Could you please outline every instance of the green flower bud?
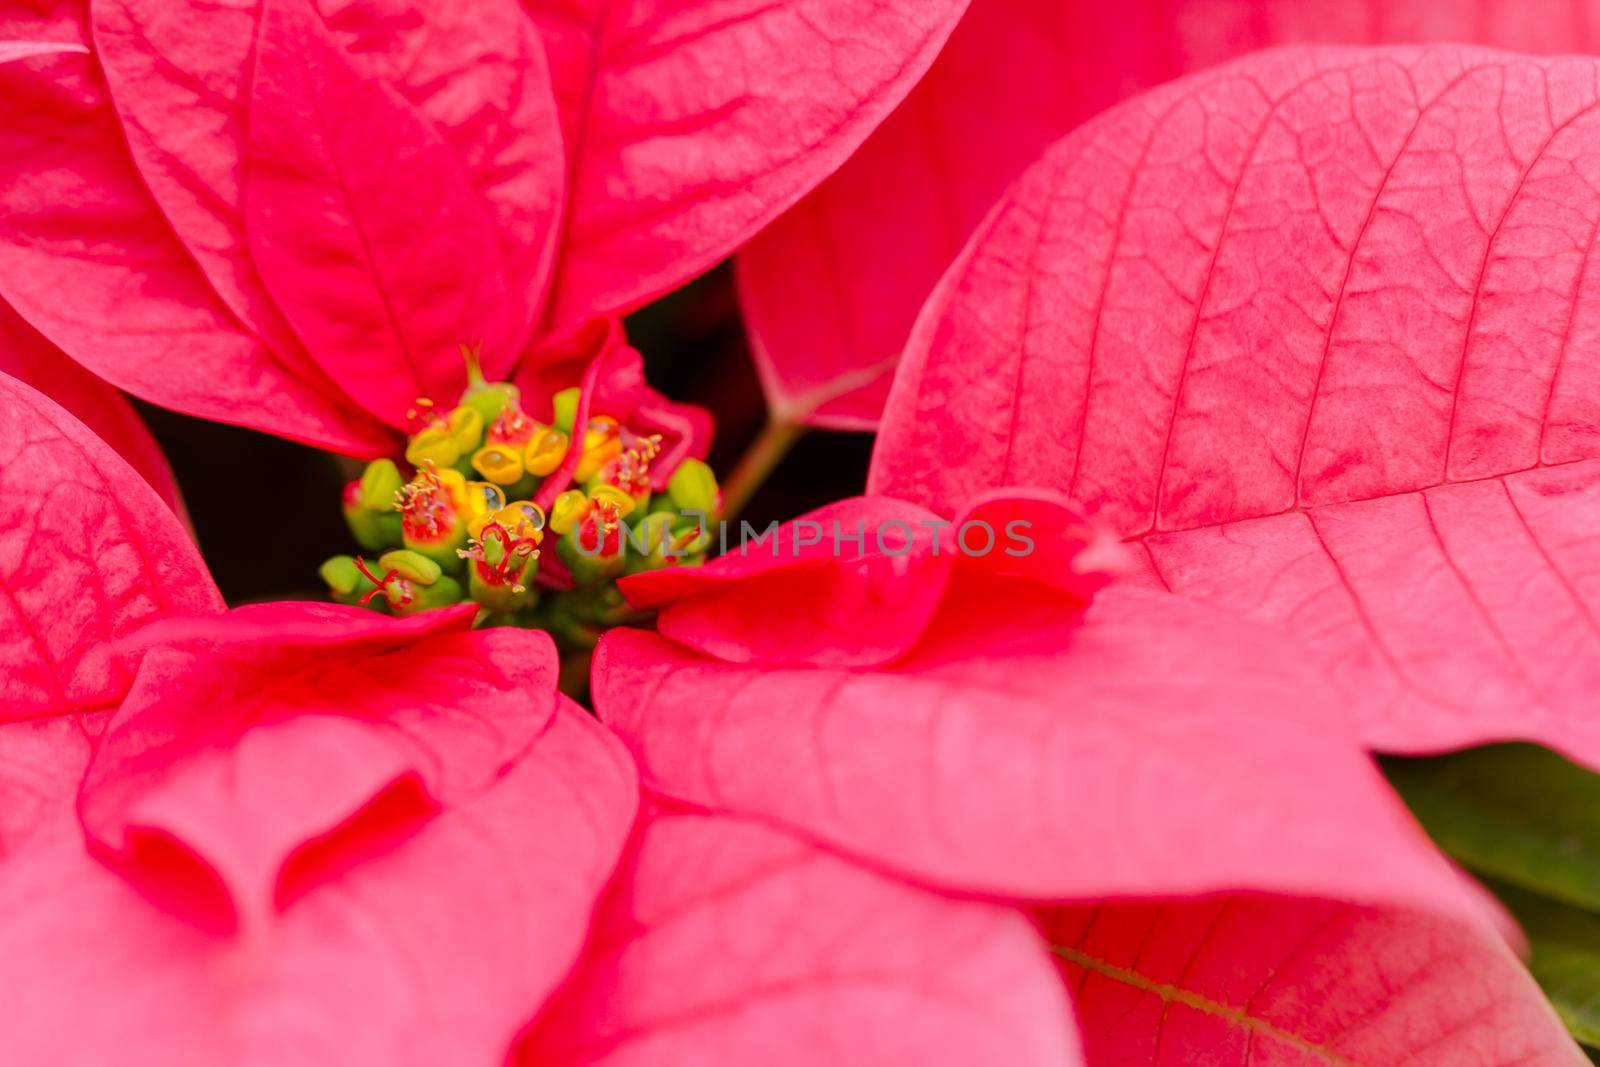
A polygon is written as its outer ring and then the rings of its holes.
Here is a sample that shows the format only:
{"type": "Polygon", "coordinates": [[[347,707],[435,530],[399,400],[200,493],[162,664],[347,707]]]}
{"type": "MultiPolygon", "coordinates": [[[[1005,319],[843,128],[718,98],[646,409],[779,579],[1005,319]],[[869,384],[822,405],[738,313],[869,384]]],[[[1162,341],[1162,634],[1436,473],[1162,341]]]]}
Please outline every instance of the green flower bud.
{"type": "Polygon", "coordinates": [[[500,382],[494,386],[470,387],[461,396],[461,403],[476,411],[483,420],[483,426],[488,426],[508,407],[522,402],[522,392],[508,382],[500,382]]]}
{"type": "Polygon", "coordinates": [[[486,425],[491,424],[505,407],[519,403],[519,391],[516,386],[505,383],[484,386],[480,389],[471,387],[464,393],[461,399],[462,404],[476,410],[486,425]]]}
{"type": "Polygon", "coordinates": [[[462,344],[461,351],[467,366],[468,384],[461,397],[460,403],[475,410],[479,415],[484,426],[489,426],[508,404],[520,403],[520,392],[516,386],[509,383],[489,383],[484,379],[481,369],[481,354],[477,348],[462,344]]]}
{"type": "Polygon", "coordinates": [[[635,541],[642,540],[646,547],[644,551],[639,551],[635,543],[627,545],[625,573],[632,574],[659,569],[675,564],[678,560],[667,554],[674,544],[673,537],[673,522],[677,517],[674,513],[652,512],[641,519],[635,529],[635,541]]]}
{"type": "MultiPolygon", "coordinates": [[[[348,555],[339,555],[326,560],[319,569],[319,574],[327,585],[331,596],[336,602],[356,606],[379,588],[359,567],[354,558],[348,555]]],[[[368,606],[387,611],[387,602],[379,597],[368,600],[368,606]]]]}
{"type": "Polygon", "coordinates": [[[702,559],[712,544],[712,520],[708,518],[703,521],[697,515],[683,515],[674,519],[672,527],[672,550],[668,555],[676,555],[678,564],[688,562],[687,557],[698,556],[702,559]]]}
{"type": "Polygon", "coordinates": [[[403,602],[393,603],[393,609],[396,615],[410,615],[434,608],[449,606],[459,603],[465,598],[462,586],[454,577],[442,576],[431,585],[413,585],[411,598],[403,602]]]}
{"type": "Polygon", "coordinates": [[[552,397],[553,415],[553,427],[571,437],[573,433],[573,427],[581,394],[581,387],[571,387],[557,393],[552,397]]]}
{"type": "Polygon", "coordinates": [[[684,460],[673,473],[668,484],[668,494],[674,505],[681,511],[695,511],[704,514],[708,519],[713,518],[719,513],[721,505],[721,494],[716,478],[710,467],[701,460],[690,458],[684,460]]]}
{"type": "Polygon", "coordinates": [[[436,562],[417,552],[401,549],[384,553],[378,560],[383,586],[381,595],[397,615],[408,615],[432,608],[454,604],[463,600],[463,588],[457,580],[444,574],[436,562]]]}
{"type": "Polygon", "coordinates": [[[363,507],[376,511],[394,511],[395,497],[405,482],[397,466],[391,459],[376,459],[367,465],[360,479],[360,501],[363,507]]]}
{"type": "Polygon", "coordinates": [[[416,467],[421,468],[430,462],[440,469],[453,467],[460,457],[460,451],[451,432],[447,427],[435,425],[424,428],[412,436],[408,441],[405,453],[406,461],[416,467]]]}
{"type": "Polygon", "coordinates": [[[637,621],[643,617],[643,613],[632,607],[613,582],[573,590],[563,598],[563,612],[572,623],[601,627],[609,627],[637,621]]]}
{"type": "Polygon", "coordinates": [[[447,428],[460,456],[470,456],[481,444],[487,423],[476,408],[463,404],[452,410],[447,420],[447,428]]]}
{"type": "Polygon", "coordinates": [[[401,543],[401,516],[395,511],[393,489],[386,497],[375,490],[368,491],[368,481],[382,483],[382,477],[369,479],[373,467],[380,463],[386,464],[398,480],[398,473],[390,461],[384,460],[371,465],[360,480],[347,483],[342,498],[342,509],[347,525],[358,544],[367,551],[380,551],[401,543]],[[372,507],[366,502],[372,499],[384,501],[380,507],[372,507]]]}
{"type": "Polygon", "coordinates": [[[386,571],[393,570],[402,578],[424,585],[430,585],[436,582],[442,577],[443,571],[437,562],[420,553],[411,550],[397,549],[383,554],[379,559],[379,566],[386,571]]]}
{"type": "Polygon", "coordinates": [[[625,564],[625,550],[622,544],[624,534],[619,524],[608,525],[597,510],[591,510],[582,520],[574,524],[557,541],[557,552],[579,586],[593,585],[609,581],[622,574],[625,564]]]}

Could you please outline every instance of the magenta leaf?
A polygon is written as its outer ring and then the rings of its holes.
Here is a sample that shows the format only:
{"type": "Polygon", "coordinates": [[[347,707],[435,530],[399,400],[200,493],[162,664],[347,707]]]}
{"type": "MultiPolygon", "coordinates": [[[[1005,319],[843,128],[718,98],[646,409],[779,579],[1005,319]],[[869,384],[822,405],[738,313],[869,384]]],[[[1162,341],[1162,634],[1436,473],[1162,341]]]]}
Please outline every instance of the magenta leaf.
{"type": "MultiPolygon", "coordinates": [[[[679,587],[660,612],[661,635],[619,629],[604,636],[594,663],[593,690],[599,714],[633,750],[648,788],[714,811],[753,815],[928,883],[963,892],[1037,899],[1201,892],[1242,886],[1427,906],[1476,916],[1477,910],[1358,748],[1331,688],[1298,647],[1271,632],[1162,593],[1113,587],[1099,591],[1090,609],[1049,574],[1009,575],[962,558],[935,604],[879,613],[865,634],[837,624],[815,599],[780,597],[760,575],[679,587]],[[742,656],[727,650],[759,604],[772,616],[742,656]],[[786,623],[796,632],[787,648],[768,639],[786,623]],[[840,647],[809,658],[820,634],[840,647]],[[895,638],[904,646],[888,659],[880,651],[895,638]]],[[[859,565],[840,559],[836,577],[805,569],[815,589],[841,589],[859,565]]],[[[867,599],[847,590],[839,602],[856,605],[867,599]]]]}
{"type": "Polygon", "coordinates": [[[857,1064],[1079,1064],[1064,996],[1031,923],[1005,906],[944,898],[868,871],[786,835],[736,820],[696,815],[658,815],[645,821],[635,847],[600,913],[590,946],[575,975],[524,1043],[518,1062],[530,1065],[765,1064],[779,1067],[814,1063],[831,1052],[857,1064]]]}
{"type": "Polygon", "coordinates": [[[443,137],[392,89],[358,71],[305,0],[263,0],[248,111],[244,207],[249,249],[266,285],[305,344],[334,379],[369,411],[400,428],[420,397],[455,398],[465,380],[458,345],[467,337],[483,336],[503,368],[520,332],[499,241],[491,219],[443,137]]]}
{"type": "Polygon", "coordinates": [[[563,324],[595,312],[628,309],[710,267],[839,165],[904,96],[928,67],[964,8],[964,0],[937,0],[911,5],[872,5],[850,0],[743,0],[717,4],[611,4],[601,0],[572,4],[524,0],[545,41],[569,151],[569,219],[551,319],[563,324]]]}
{"type": "Polygon", "coordinates": [[[150,633],[135,689],[108,730],[83,788],[81,807],[90,849],[68,837],[0,868],[0,899],[10,920],[0,927],[0,974],[13,1011],[0,1043],[5,1062],[32,1063],[499,1064],[519,1029],[572,968],[596,902],[623,848],[637,805],[634,772],[620,746],[587,715],[553,692],[555,657],[548,641],[527,631],[468,632],[470,611],[402,621],[322,605],[270,605],[209,621],[169,623],[150,633]]]}
{"type": "Polygon", "coordinates": [[[1278,51],[1175,84],[1111,112],[1055,147],[1000,204],[941,284],[915,332],[875,456],[871,486],[947,511],[980,487],[1029,483],[1061,490],[1116,526],[1148,560],[1148,581],[1285,627],[1314,649],[1360,712],[1372,745],[1413,752],[1520,736],[1600,761],[1600,724],[1591,713],[1600,675],[1594,524],[1600,513],[1600,406],[1594,395],[1592,243],[1600,213],[1591,141],[1600,124],[1593,60],[1535,60],[1457,46],[1420,49],[1278,51]]]}
{"type": "Polygon", "coordinates": [[[163,452],[124,395],[71,360],[42,337],[5,304],[0,301],[0,371],[36,389],[67,410],[101,440],[115,449],[146,481],[181,518],[186,514],[179,490],[163,452]]]}
{"type": "Polygon", "coordinates": [[[1533,982],[1502,942],[1490,935],[1419,913],[1310,900],[1237,895],[1192,902],[1061,908],[1046,914],[1045,931],[1073,993],[1088,1062],[1133,1065],[1176,1063],[1239,1064],[1448,1064],[1454,1067],[1586,1064],[1533,982]]]}
{"type": "Polygon", "coordinates": [[[0,855],[41,825],[71,796],[89,754],[89,740],[128,687],[128,673],[108,655],[108,645],[167,615],[218,612],[222,602],[195,548],[175,515],[125,462],[57,404],[0,372],[0,649],[0,855]]]}
{"type": "Polygon", "coordinates": [[[1202,0],[1123,4],[1041,4],[1028,0],[975,0],[936,63],[899,108],[835,174],[753,240],[737,259],[741,293],[769,404],[785,420],[846,429],[873,428],[887,398],[892,372],[920,305],[997,196],[1049,143],[1131,93],[1262,47],[1298,42],[1353,44],[1468,40],[1526,52],[1593,52],[1599,43],[1592,4],[1555,5],[1530,18],[1528,7],[1510,0],[1252,0],[1223,4],[1202,0]]]}

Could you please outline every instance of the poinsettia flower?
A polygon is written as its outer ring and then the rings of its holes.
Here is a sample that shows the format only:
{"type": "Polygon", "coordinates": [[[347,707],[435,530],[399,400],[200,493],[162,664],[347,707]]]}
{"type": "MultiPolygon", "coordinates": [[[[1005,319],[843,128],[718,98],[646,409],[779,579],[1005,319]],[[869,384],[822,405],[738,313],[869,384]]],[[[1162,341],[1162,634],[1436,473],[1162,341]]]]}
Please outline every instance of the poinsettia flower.
{"type": "Polygon", "coordinates": [[[784,421],[847,429],[876,427],[914,318],[934,284],[1005,187],[1052,142],[1117,101],[1160,83],[1267,46],[1297,43],[1360,44],[1467,41],[1531,53],[1593,52],[1600,46],[1593,2],[1531,6],[1511,0],[1140,0],[1117,4],[1043,4],[1030,0],[975,0],[934,66],[899,108],[840,170],[755,238],[736,258],[740,291],[769,406],[784,421]]]}
{"type": "Polygon", "coordinates": [[[5,715],[0,731],[0,969],[10,1002],[0,1058],[14,1063],[493,1062],[570,967],[635,818],[636,774],[620,744],[557,692],[555,648],[543,633],[514,629],[471,631],[472,607],[396,619],[337,605],[281,603],[224,611],[202,563],[173,515],[106,446],[42,394],[0,374],[0,441],[7,446],[0,489],[0,695],[5,715]]]}
{"type": "MultiPolygon", "coordinates": [[[[624,593],[659,610],[659,634],[615,629],[601,641],[593,675],[596,707],[634,752],[647,790],[701,810],[756,818],[939,891],[1048,907],[1039,916],[1072,990],[1089,1062],[1244,1062],[1251,1047],[1266,1062],[1397,1064],[1422,1055],[1453,1064],[1573,1064],[1583,1059],[1460,879],[1433,852],[1359,748],[1333,689],[1290,640],[1162,592],[1098,585],[1091,529],[1060,501],[1032,494],[993,497],[949,518],[883,497],[844,502],[778,530],[778,546],[811,532],[916,523],[951,535],[938,539],[800,556],[758,548],[687,571],[624,578],[624,593]],[[981,552],[982,526],[1006,515],[1028,518],[1034,553],[981,552]],[[740,641],[759,612],[769,621],[740,641]]],[[[578,1003],[609,1018],[618,1048],[549,1062],[643,1062],[721,1000],[702,986],[662,994],[659,1006],[602,1010],[603,980],[651,974],[660,941],[648,904],[618,948],[581,966],[578,1003]]]]}
{"type": "Polygon", "coordinates": [[[963,0],[888,6],[849,0],[638,6],[626,11],[498,0],[467,6],[430,0],[314,6],[307,0],[259,0],[239,6],[116,0],[0,15],[0,35],[93,47],[94,57],[62,56],[0,66],[0,95],[14,119],[0,136],[0,201],[8,221],[0,240],[0,294],[45,336],[120,388],[166,406],[366,456],[388,450],[419,396],[451,403],[466,381],[457,346],[480,339],[488,377],[506,377],[533,338],[632,307],[711,266],[840,163],[924,72],[962,11],[963,0]]]}
{"type": "Polygon", "coordinates": [[[1181,82],[1123,106],[1061,142],[1000,203],[935,293],[911,341],[875,456],[870,486],[944,511],[986,485],[1053,486],[1098,513],[1139,549],[1148,582],[1288,628],[1320,657],[1364,719],[1365,739],[1384,750],[1428,751],[1506,738],[1530,739],[1600,763],[1600,639],[1593,530],[1600,519],[1600,423],[1591,317],[1596,292],[1590,250],[1600,207],[1594,191],[1598,63],[1440,46],[1417,50],[1277,51],[1181,82]]]}
{"type": "MultiPolygon", "coordinates": [[[[599,714],[631,747],[648,791],[702,811],[757,820],[940,892],[1035,906],[1073,993],[1088,1062],[1231,1062],[1252,1048],[1267,1061],[1397,1063],[1422,1055],[1453,1064],[1578,1063],[1583,1059],[1482,911],[1480,898],[1434,852],[1360,749],[1334,688],[1291,640],[1166,593],[1103,583],[1104,544],[1064,501],[1037,494],[992,496],[948,517],[884,497],[842,502],[780,529],[774,542],[693,569],[624,578],[624,593],[659,610],[659,634],[617,629],[601,639],[592,681],[599,714]],[[1007,516],[1025,519],[1032,551],[985,550],[983,526],[1007,516]],[[850,536],[862,525],[867,544],[795,555],[784,548],[820,529],[850,536]],[[874,530],[928,528],[926,537],[875,542],[874,530]]],[[[642,983],[675,949],[646,901],[600,957],[586,956],[569,1012],[604,1019],[612,1041],[587,1047],[552,1022],[551,1048],[585,1050],[570,1062],[642,1063],[675,1047],[675,1029],[748,1002],[719,994],[714,979],[663,992],[655,1006],[608,1008],[597,985],[616,976],[642,983]]]]}
{"type": "Polygon", "coordinates": [[[1076,1048],[1061,981],[1027,917],[1015,907],[949,899],[832,855],[803,839],[722,817],[650,814],[636,823],[637,772],[617,739],[555,691],[556,655],[546,635],[514,627],[472,630],[473,606],[393,618],[342,606],[276,602],[223,611],[203,566],[172,515],[110,450],[39,392],[0,375],[0,593],[0,983],[8,992],[0,1055],[5,1063],[502,1064],[519,1033],[537,1034],[547,1063],[576,1061],[678,1003],[707,1009],[695,1027],[671,1026],[670,1053],[697,1063],[743,1064],[757,1044],[808,1061],[839,1046],[881,1052],[874,1062],[915,1064],[946,1048],[977,1064],[995,1049],[1022,1067],[1060,1067],[1076,1048]],[[807,934],[781,954],[767,951],[774,928],[807,934]],[[912,949],[938,945],[938,981],[912,949]],[[723,1013],[713,1000],[766,1007],[764,1011],[723,1013]]]}

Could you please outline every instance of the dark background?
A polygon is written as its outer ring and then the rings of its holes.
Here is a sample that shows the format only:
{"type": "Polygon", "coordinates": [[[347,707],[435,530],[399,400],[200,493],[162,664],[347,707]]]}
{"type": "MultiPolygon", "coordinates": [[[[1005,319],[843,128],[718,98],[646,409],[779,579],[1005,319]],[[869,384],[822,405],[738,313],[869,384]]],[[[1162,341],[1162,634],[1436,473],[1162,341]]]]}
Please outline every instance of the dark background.
{"type": "MultiPolygon", "coordinates": [[[[277,438],[140,404],[140,409],[167,455],[183,492],[204,555],[223,594],[231,604],[267,599],[323,597],[316,567],[327,557],[354,549],[340,514],[340,490],[350,476],[338,457],[277,438]]],[[[628,336],[644,356],[648,380],[668,396],[709,407],[716,418],[716,434],[708,461],[723,480],[762,426],[767,415],[745,337],[730,269],[726,265],[626,318],[628,336]]],[[[870,435],[817,431],[805,435],[748,504],[743,517],[758,525],[792,517],[833,500],[863,491],[872,441],[870,435]]]]}

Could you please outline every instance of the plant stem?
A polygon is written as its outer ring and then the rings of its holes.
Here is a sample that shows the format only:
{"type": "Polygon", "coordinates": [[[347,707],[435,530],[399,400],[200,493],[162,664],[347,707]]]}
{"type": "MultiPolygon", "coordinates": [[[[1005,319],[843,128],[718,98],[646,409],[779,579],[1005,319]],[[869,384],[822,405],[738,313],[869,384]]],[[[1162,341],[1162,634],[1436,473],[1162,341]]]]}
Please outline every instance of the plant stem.
{"type": "Polygon", "coordinates": [[[759,487],[763,484],[805,432],[807,427],[770,417],[761,431],[742,456],[724,485],[722,492],[722,519],[727,522],[737,518],[759,487]]]}

